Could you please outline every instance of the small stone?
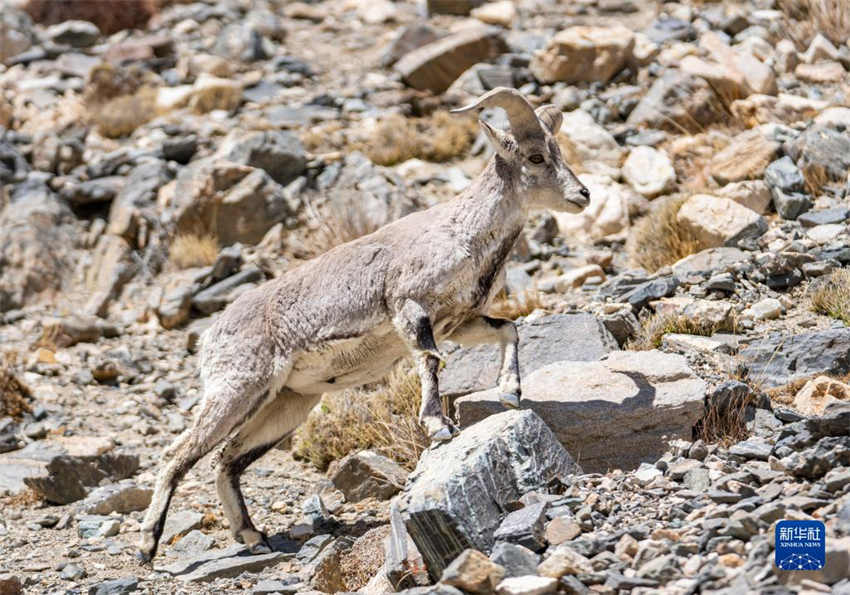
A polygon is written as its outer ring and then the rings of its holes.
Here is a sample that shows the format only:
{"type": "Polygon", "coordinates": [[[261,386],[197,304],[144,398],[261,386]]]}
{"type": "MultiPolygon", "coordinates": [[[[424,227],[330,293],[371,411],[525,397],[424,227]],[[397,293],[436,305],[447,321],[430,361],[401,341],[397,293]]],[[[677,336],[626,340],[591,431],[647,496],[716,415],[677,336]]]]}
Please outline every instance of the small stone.
{"type": "Polygon", "coordinates": [[[339,464],[331,479],[335,487],[343,492],[348,502],[356,502],[369,497],[373,497],[384,500],[393,496],[404,486],[408,473],[399,465],[390,459],[369,450],[365,450],[346,456],[339,464]]]}
{"type": "Polygon", "coordinates": [[[422,46],[410,52],[397,61],[394,67],[400,74],[405,83],[416,89],[442,93],[464,72],[473,65],[493,58],[505,51],[506,46],[499,29],[481,26],[452,34],[422,46]]]}
{"type": "Polygon", "coordinates": [[[516,18],[517,10],[513,0],[500,0],[498,1],[488,2],[476,8],[471,11],[471,16],[481,21],[486,24],[502,26],[509,29],[516,18]]]}
{"type": "Polygon", "coordinates": [[[582,532],[581,526],[569,517],[560,516],[554,518],[546,524],[544,535],[547,542],[552,545],[558,545],[566,541],[569,541],[579,536],[582,532]]]}
{"type": "Polygon", "coordinates": [[[833,61],[826,61],[815,64],[799,64],[796,68],[794,74],[799,80],[815,84],[834,83],[844,80],[847,75],[846,71],[841,63],[833,61]]]}
{"type": "Polygon", "coordinates": [[[622,26],[603,27],[573,26],[558,33],[550,40],[546,48],[533,57],[530,67],[533,74],[540,82],[549,83],[560,81],[570,84],[581,82],[607,82],[626,65],[631,57],[635,42],[634,32],[622,26]]]}
{"type": "Polygon", "coordinates": [[[828,406],[833,403],[850,402],[850,385],[826,376],[819,376],[805,384],[797,393],[794,398],[793,405],[796,410],[805,415],[822,415],[828,406]]]}
{"type": "Polygon", "coordinates": [[[614,551],[615,555],[626,561],[630,561],[638,552],[638,541],[628,533],[624,533],[615,546],[614,551]]]}
{"type": "Polygon", "coordinates": [[[564,543],[556,548],[552,554],[538,566],[538,573],[542,576],[558,579],[565,575],[575,575],[593,572],[593,567],[588,559],[575,551],[564,543]]]}
{"type": "Polygon", "coordinates": [[[190,510],[179,510],[173,512],[167,516],[161,539],[162,543],[167,544],[171,543],[176,537],[182,536],[193,530],[200,528],[203,517],[201,513],[190,510]]]}
{"type": "Polygon", "coordinates": [[[766,213],[772,199],[770,190],[765,182],[761,180],[746,180],[730,183],[724,186],[717,191],[716,195],[723,198],[727,198],[761,215],[766,213]]]}
{"type": "Polygon", "coordinates": [[[193,555],[198,554],[211,549],[214,544],[214,539],[210,536],[205,534],[199,530],[195,529],[187,533],[174,544],[173,549],[176,551],[193,555]]]}
{"type": "Polygon", "coordinates": [[[520,576],[516,577],[507,578],[500,582],[496,590],[497,595],[543,595],[556,592],[558,588],[558,581],[554,578],[535,576],[520,576]]]}
{"type": "Polygon", "coordinates": [[[739,134],[725,149],[715,155],[711,162],[711,174],[720,184],[726,184],[743,180],[752,180],[761,178],[764,174],[765,170],[778,154],[780,146],[778,142],[768,139],[759,128],[739,134]]]}
{"type": "Polygon", "coordinates": [[[731,200],[709,195],[700,194],[690,197],[680,208],[677,215],[678,222],[690,230],[705,247],[733,246],[743,239],[760,237],[767,229],[767,222],[757,213],[731,200]]]}
{"type": "Polygon", "coordinates": [[[545,544],[543,538],[546,502],[534,503],[508,514],[494,533],[494,540],[499,541],[505,541],[521,545],[535,551],[541,549],[545,544]]]}
{"type": "Polygon", "coordinates": [[[493,562],[505,568],[505,576],[512,577],[531,575],[536,574],[538,565],[540,562],[540,556],[527,548],[519,545],[503,542],[499,542],[493,548],[490,558],[493,562]]]}
{"type": "Polygon", "coordinates": [[[442,574],[441,583],[457,587],[471,593],[488,593],[492,592],[504,576],[505,572],[504,568],[488,559],[484,554],[476,550],[468,549],[462,552],[453,562],[446,567],[442,574]]]}
{"type": "Polygon", "coordinates": [[[132,483],[123,483],[104,486],[94,489],[80,504],[80,509],[87,514],[106,515],[116,512],[124,514],[129,512],[145,510],[150,503],[153,491],[149,488],[142,488],[132,483]]]}
{"type": "Polygon", "coordinates": [[[87,573],[86,573],[85,569],[78,565],[73,563],[70,563],[65,566],[60,574],[60,577],[65,580],[71,581],[75,581],[85,577],[87,573]]]}
{"type": "Polygon", "coordinates": [[[123,595],[137,591],[139,580],[135,575],[106,581],[90,586],[88,591],[89,595],[123,595]]]}
{"type": "Polygon", "coordinates": [[[318,557],[318,556],[324,548],[333,542],[333,536],[326,534],[315,536],[306,541],[295,556],[303,564],[308,564],[318,557]]]}
{"type": "Polygon", "coordinates": [[[765,320],[770,320],[778,318],[784,312],[784,308],[779,300],[772,298],[766,298],[754,304],[742,313],[743,317],[758,321],[765,320]]]}
{"type": "Polygon", "coordinates": [[[665,152],[646,146],[640,146],[632,149],[622,168],[623,177],[631,186],[634,190],[646,197],[651,198],[671,191],[675,186],[676,174],[670,159],[665,152]]]}

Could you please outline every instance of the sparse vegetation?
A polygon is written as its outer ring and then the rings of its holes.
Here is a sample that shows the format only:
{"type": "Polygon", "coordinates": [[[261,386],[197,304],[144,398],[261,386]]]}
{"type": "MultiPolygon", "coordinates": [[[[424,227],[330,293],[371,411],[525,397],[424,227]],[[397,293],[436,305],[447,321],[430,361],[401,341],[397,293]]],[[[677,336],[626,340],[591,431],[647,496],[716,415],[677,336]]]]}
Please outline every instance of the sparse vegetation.
{"type": "Polygon", "coordinates": [[[169,253],[169,259],[177,268],[184,269],[193,267],[208,266],[214,263],[219,253],[219,246],[217,238],[210,234],[199,235],[195,234],[184,234],[176,237],[171,245],[169,253]]]}
{"type": "Polygon", "coordinates": [[[137,67],[117,68],[105,62],[92,69],[88,76],[83,94],[83,99],[88,119],[97,129],[99,133],[109,138],[117,138],[131,134],[135,129],[157,116],[156,101],[157,92],[150,74],[137,67]]]}
{"type": "Polygon", "coordinates": [[[139,127],[151,120],[157,115],[156,106],[157,91],[150,87],[143,87],[131,95],[123,95],[110,99],[102,104],[98,104],[89,107],[89,114],[99,133],[108,138],[117,138],[129,135],[139,127]]]}
{"type": "Polygon", "coordinates": [[[727,446],[746,439],[749,434],[746,427],[748,409],[754,404],[755,396],[753,391],[749,390],[726,400],[714,400],[706,404],[706,410],[704,418],[695,427],[694,435],[707,443],[718,443],[727,446]]]}
{"type": "Polygon", "coordinates": [[[801,47],[806,45],[817,32],[821,33],[840,47],[850,36],[850,4],[845,0],[777,0],[778,8],[794,23],[787,26],[787,32],[801,47]]]}
{"type": "Polygon", "coordinates": [[[543,296],[535,286],[515,296],[508,296],[504,291],[499,294],[491,306],[488,311],[488,315],[499,318],[515,320],[521,317],[526,316],[539,309],[545,310],[547,309],[543,301],[543,296]]]}
{"type": "Polygon", "coordinates": [[[636,222],[627,241],[626,246],[629,256],[633,263],[651,272],[673,263],[686,256],[700,251],[704,248],[692,232],[678,223],[677,214],[687,197],[673,197],[656,202],[648,214],[636,222]]]}
{"type": "Polygon", "coordinates": [[[420,118],[408,118],[395,114],[382,119],[359,148],[374,162],[381,165],[393,165],[413,158],[417,158],[428,161],[443,162],[463,154],[470,147],[476,136],[478,127],[473,118],[454,116],[445,111],[437,111],[432,116],[420,118]]]}
{"type": "Polygon", "coordinates": [[[13,370],[15,357],[10,354],[0,355],[0,418],[6,417],[19,418],[25,413],[31,410],[29,403],[32,397],[31,393],[28,387],[18,379],[13,370]]]}
{"type": "Polygon", "coordinates": [[[734,319],[718,324],[699,320],[677,313],[665,313],[663,314],[649,314],[641,318],[641,325],[639,333],[627,343],[626,348],[632,350],[649,350],[658,348],[661,344],[664,334],[685,334],[705,336],[710,336],[718,332],[735,332],[736,323],[734,319]]]}
{"type": "Polygon", "coordinates": [[[420,401],[420,385],[418,375],[406,365],[400,365],[388,376],[383,385],[371,391],[360,389],[326,394],[320,404],[298,430],[293,443],[293,452],[323,470],[333,461],[362,449],[371,449],[391,458],[408,469],[413,469],[421,453],[428,445],[427,435],[417,421],[420,401]]]}
{"type": "Polygon", "coordinates": [[[309,207],[309,220],[312,230],[305,238],[303,247],[307,257],[315,257],[335,247],[376,231],[385,222],[376,220],[374,216],[367,212],[363,205],[363,201],[356,196],[337,196],[318,208],[309,207]]]}
{"type": "Polygon", "coordinates": [[[826,279],[816,284],[810,291],[811,306],[814,311],[840,320],[850,326],[850,272],[846,269],[837,269],[826,279]]]}

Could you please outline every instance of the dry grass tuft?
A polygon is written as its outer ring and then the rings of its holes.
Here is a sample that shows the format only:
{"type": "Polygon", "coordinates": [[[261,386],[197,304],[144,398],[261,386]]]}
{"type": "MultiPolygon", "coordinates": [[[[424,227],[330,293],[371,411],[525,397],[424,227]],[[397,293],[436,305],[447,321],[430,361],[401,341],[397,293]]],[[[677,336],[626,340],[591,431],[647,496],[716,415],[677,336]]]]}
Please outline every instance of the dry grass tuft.
{"type": "Polygon", "coordinates": [[[145,86],[132,94],[119,96],[108,100],[101,104],[87,105],[90,118],[100,134],[109,138],[117,138],[129,135],[139,127],[153,119],[158,114],[156,105],[157,93],[156,89],[145,86]]]}
{"type": "Polygon", "coordinates": [[[12,355],[7,354],[0,359],[0,418],[5,417],[20,418],[24,413],[32,411],[29,402],[32,398],[32,394],[27,386],[17,378],[13,371],[14,359],[12,355]]]}
{"type": "Polygon", "coordinates": [[[811,195],[816,196],[820,194],[822,189],[832,181],[828,172],[822,165],[816,164],[808,164],[803,166],[801,172],[803,175],[807,190],[811,195]]]}
{"type": "Polygon", "coordinates": [[[413,158],[417,158],[428,161],[443,162],[461,155],[468,150],[477,135],[478,127],[474,120],[470,118],[454,116],[444,111],[439,111],[428,117],[410,118],[394,114],[382,119],[359,148],[375,163],[381,165],[393,165],[413,158]]]}
{"type": "Polygon", "coordinates": [[[850,270],[844,269],[837,269],[828,278],[816,284],[810,291],[811,306],[813,311],[840,320],[846,324],[850,325],[850,270]]]}
{"type": "Polygon", "coordinates": [[[845,0],[778,0],[778,7],[792,23],[787,24],[788,34],[802,47],[808,45],[815,33],[820,32],[840,48],[850,36],[850,4],[845,0]]]}
{"type": "Polygon", "coordinates": [[[736,332],[736,323],[735,319],[719,324],[696,320],[690,317],[675,313],[666,313],[664,314],[649,314],[641,317],[641,326],[638,334],[627,343],[625,348],[629,350],[646,350],[657,349],[661,344],[665,334],[685,334],[705,336],[710,336],[718,332],[736,332]]]}
{"type": "Polygon", "coordinates": [[[535,287],[523,291],[523,293],[517,296],[509,296],[503,291],[498,295],[488,310],[488,315],[493,317],[514,320],[526,316],[539,309],[548,310],[543,301],[543,294],[535,287]]]}
{"type": "Polygon", "coordinates": [[[749,436],[746,425],[748,408],[753,405],[756,398],[754,392],[748,390],[738,398],[734,398],[727,401],[714,401],[708,405],[705,416],[700,422],[696,429],[697,437],[708,443],[719,443],[725,446],[731,445],[745,439],[749,436]]]}
{"type": "Polygon", "coordinates": [[[337,196],[335,200],[328,201],[318,209],[308,204],[309,225],[314,229],[305,237],[303,244],[304,256],[311,258],[322,254],[335,247],[376,231],[383,225],[384,221],[378,221],[363,207],[363,203],[357,195],[337,196]]]}
{"type": "Polygon", "coordinates": [[[655,202],[651,211],[634,224],[626,244],[627,251],[632,262],[652,273],[660,268],[674,263],[684,257],[698,252],[705,248],[689,230],[678,223],[677,214],[687,197],[674,197],[655,202]]]}
{"type": "Polygon", "coordinates": [[[213,265],[219,253],[219,246],[217,238],[210,234],[201,235],[193,234],[178,235],[171,245],[169,252],[169,259],[177,268],[182,269],[213,265]]]}
{"type": "Polygon", "coordinates": [[[428,445],[427,435],[418,422],[418,413],[420,401],[420,385],[418,375],[407,366],[403,365],[396,368],[388,377],[383,385],[370,392],[360,389],[326,394],[319,405],[298,430],[293,443],[293,453],[308,460],[321,470],[325,470],[332,461],[337,460],[350,453],[365,449],[371,449],[393,459],[405,468],[413,470],[421,453],[428,445]]]}

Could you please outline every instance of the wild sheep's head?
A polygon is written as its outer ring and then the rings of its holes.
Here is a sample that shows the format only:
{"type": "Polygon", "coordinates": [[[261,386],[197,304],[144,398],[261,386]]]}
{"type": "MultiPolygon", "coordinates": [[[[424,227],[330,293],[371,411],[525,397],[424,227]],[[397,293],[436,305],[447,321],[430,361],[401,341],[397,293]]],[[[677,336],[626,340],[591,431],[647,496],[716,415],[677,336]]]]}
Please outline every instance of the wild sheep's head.
{"type": "Polygon", "coordinates": [[[500,107],[506,111],[510,124],[510,132],[499,130],[479,119],[480,125],[490,140],[499,158],[506,162],[517,174],[519,193],[526,198],[528,206],[577,213],[584,209],[589,203],[589,191],[577,178],[564,161],[555,137],[562,123],[562,112],[553,105],[545,105],[535,110],[518,90],[503,87],[499,87],[483,95],[473,104],[452,111],[458,113],[485,107],[500,107]]]}

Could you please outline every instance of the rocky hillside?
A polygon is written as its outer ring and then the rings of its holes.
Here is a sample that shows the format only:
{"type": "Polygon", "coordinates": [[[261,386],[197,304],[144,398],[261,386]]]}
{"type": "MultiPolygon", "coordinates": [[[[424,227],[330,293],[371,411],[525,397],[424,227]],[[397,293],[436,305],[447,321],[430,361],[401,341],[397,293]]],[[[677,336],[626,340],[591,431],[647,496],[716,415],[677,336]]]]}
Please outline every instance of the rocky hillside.
{"type": "MultiPolygon", "coordinates": [[[[0,0],[0,593],[408,592],[413,593],[850,593],[850,107],[850,9],[845,0],[396,0],[121,0],[0,0]],[[272,538],[273,552],[254,556],[233,542],[219,506],[208,461],[200,461],[175,494],[158,559],[142,568],[132,556],[162,450],[190,423],[200,396],[195,354],[199,336],[222,309],[247,290],[327,250],[464,190],[490,156],[474,118],[447,113],[497,86],[516,86],[536,105],[552,103],[562,110],[561,153],[591,192],[591,205],[580,214],[535,213],[511,255],[504,289],[491,314],[518,320],[524,406],[505,413],[494,390],[498,350],[449,346],[440,389],[462,432],[449,443],[429,449],[415,420],[419,385],[403,366],[381,385],[326,396],[292,444],[282,444],[246,471],[242,483],[253,518],[272,538]],[[821,570],[779,571],[774,564],[775,525],[785,519],[825,522],[827,564],[821,570]]],[[[504,129],[504,113],[488,109],[480,117],[504,129]]]]}

